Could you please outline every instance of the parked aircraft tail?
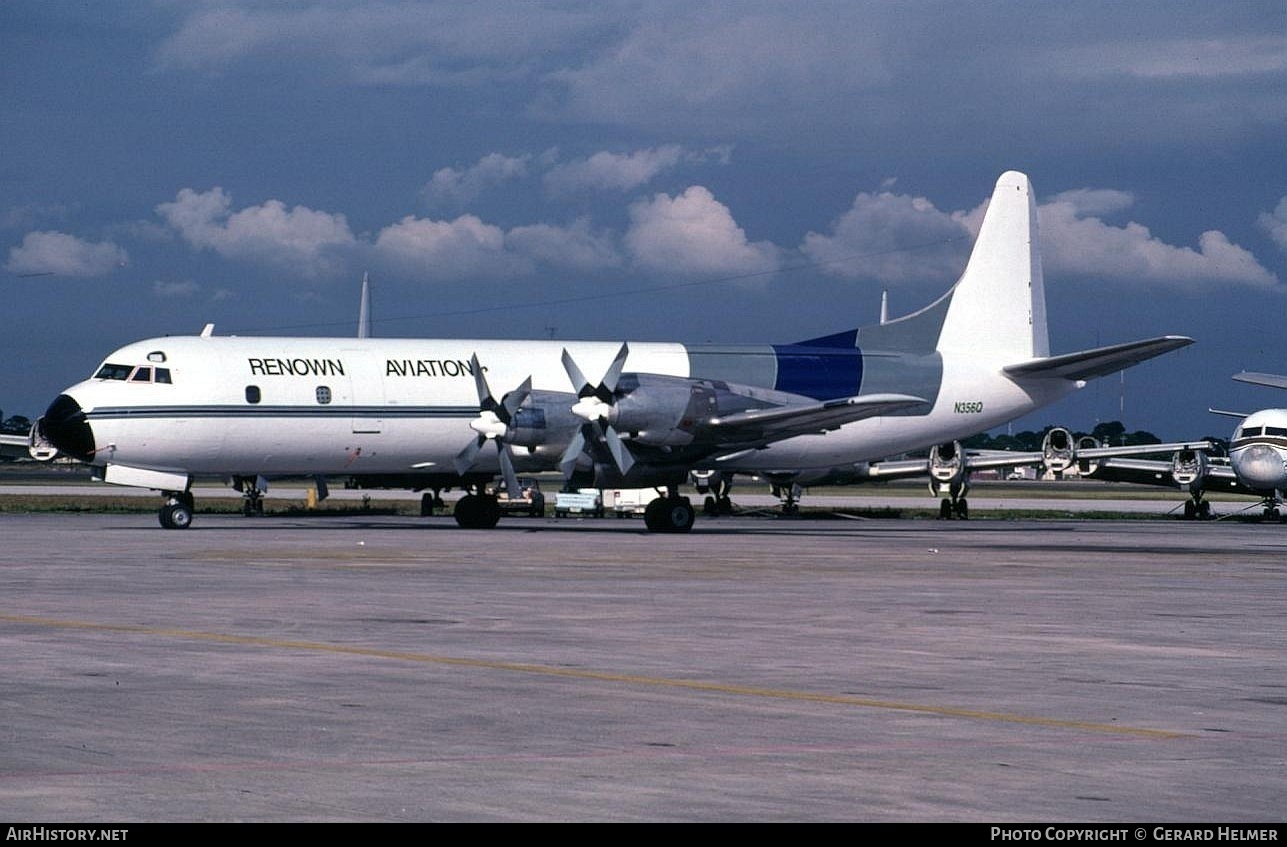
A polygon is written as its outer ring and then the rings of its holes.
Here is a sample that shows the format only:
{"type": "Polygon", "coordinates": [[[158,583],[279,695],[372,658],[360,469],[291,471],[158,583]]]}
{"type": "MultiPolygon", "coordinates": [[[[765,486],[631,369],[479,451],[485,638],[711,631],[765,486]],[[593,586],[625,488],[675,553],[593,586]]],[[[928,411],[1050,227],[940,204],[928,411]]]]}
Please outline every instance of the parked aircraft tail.
{"type": "Polygon", "coordinates": [[[964,353],[995,358],[1001,365],[1049,356],[1044,287],[1036,210],[1031,183],[1025,174],[1009,170],[998,179],[965,271],[956,284],[938,301],[911,315],[859,330],[857,341],[861,348],[924,353],[964,353]]]}

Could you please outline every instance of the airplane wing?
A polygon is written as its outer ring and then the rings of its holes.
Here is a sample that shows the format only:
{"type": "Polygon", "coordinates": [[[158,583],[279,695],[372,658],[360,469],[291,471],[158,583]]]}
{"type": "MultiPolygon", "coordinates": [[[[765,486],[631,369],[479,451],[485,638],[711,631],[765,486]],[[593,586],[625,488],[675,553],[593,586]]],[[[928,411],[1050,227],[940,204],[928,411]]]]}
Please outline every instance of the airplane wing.
{"type": "Polygon", "coordinates": [[[925,404],[926,400],[915,396],[896,394],[872,394],[832,400],[811,404],[785,406],[739,412],[710,419],[707,423],[710,431],[723,441],[738,443],[772,442],[803,434],[819,433],[838,428],[844,424],[925,404]]]}
{"type": "Polygon", "coordinates": [[[1287,389],[1287,376],[1273,374],[1250,372],[1243,372],[1233,376],[1233,380],[1257,385],[1282,389],[1287,389]]]}
{"type": "MultiPolygon", "coordinates": [[[[1173,466],[1171,462],[1138,458],[1119,457],[1099,461],[1097,467],[1083,475],[1091,479],[1175,488],[1179,487],[1172,476],[1173,466]]],[[[1255,492],[1246,488],[1239,483],[1230,465],[1213,463],[1207,466],[1203,475],[1202,488],[1207,491],[1218,491],[1255,496],[1255,492]]]]}
{"type": "Polygon", "coordinates": [[[1193,343],[1193,339],[1181,336],[1164,336],[1151,339],[1114,345],[1078,352],[1036,359],[1002,368],[1010,377],[1035,378],[1061,378],[1073,380],[1085,380],[1105,375],[1193,343]]]}
{"type": "MultiPolygon", "coordinates": [[[[1188,450],[1208,450],[1213,446],[1207,441],[1195,441],[1112,447],[1076,448],[1069,453],[1064,464],[1069,465],[1080,460],[1105,460],[1111,457],[1135,457],[1158,453],[1172,453],[1188,450]]],[[[1021,452],[988,450],[984,451],[966,451],[963,468],[968,472],[982,470],[1046,464],[1052,458],[1043,451],[1029,451],[1021,452]]],[[[874,462],[868,469],[867,476],[872,479],[897,479],[923,475],[928,472],[929,464],[927,459],[874,462]]],[[[1150,462],[1140,459],[1145,464],[1156,464],[1170,471],[1171,463],[1162,461],[1150,462]]]]}
{"type": "Polygon", "coordinates": [[[29,458],[28,443],[28,436],[15,434],[0,434],[0,456],[16,459],[21,458],[29,458]]]}

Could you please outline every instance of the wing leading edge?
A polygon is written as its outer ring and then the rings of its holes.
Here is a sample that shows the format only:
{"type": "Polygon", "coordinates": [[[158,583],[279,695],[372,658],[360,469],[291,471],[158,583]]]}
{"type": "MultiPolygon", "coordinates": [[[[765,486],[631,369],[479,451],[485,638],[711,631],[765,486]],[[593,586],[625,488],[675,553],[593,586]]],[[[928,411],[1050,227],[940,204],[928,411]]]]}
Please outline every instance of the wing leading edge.
{"type": "Polygon", "coordinates": [[[898,394],[871,394],[826,401],[813,404],[743,411],[710,419],[707,423],[711,430],[723,440],[736,443],[777,441],[798,435],[823,432],[837,428],[847,423],[891,413],[927,403],[923,398],[898,394]]]}
{"type": "Polygon", "coordinates": [[[1089,350],[1036,359],[1004,367],[1002,371],[1012,378],[1061,378],[1073,380],[1084,380],[1106,375],[1166,353],[1192,344],[1194,339],[1182,336],[1163,336],[1155,338],[1096,348],[1089,350]]]}

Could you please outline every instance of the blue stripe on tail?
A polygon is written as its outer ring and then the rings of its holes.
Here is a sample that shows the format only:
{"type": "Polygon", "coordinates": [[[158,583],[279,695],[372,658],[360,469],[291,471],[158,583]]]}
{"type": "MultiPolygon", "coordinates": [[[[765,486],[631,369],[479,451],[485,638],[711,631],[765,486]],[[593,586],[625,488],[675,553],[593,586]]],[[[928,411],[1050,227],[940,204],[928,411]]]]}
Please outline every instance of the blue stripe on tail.
{"type": "Polygon", "coordinates": [[[863,372],[862,356],[856,345],[857,329],[789,345],[772,345],[777,364],[775,389],[807,396],[819,400],[825,400],[859,395],[863,372]]]}

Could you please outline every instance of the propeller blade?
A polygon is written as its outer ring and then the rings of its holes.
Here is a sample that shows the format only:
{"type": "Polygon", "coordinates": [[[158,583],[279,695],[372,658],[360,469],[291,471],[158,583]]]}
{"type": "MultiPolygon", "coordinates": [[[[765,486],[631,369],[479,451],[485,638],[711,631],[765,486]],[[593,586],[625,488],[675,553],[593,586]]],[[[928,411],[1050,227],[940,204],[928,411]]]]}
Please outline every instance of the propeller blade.
{"type": "Polygon", "coordinates": [[[606,390],[606,396],[601,396],[607,403],[615,390],[629,352],[628,344],[624,342],[616,355],[600,383],[600,388],[606,390]]]}
{"type": "Polygon", "coordinates": [[[460,453],[453,459],[453,464],[458,474],[463,476],[472,468],[483,445],[487,439],[480,434],[476,439],[472,439],[460,453]]]}
{"type": "Polygon", "coordinates": [[[624,475],[628,473],[634,463],[634,458],[626,444],[613,427],[607,427],[604,433],[609,450],[619,471],[624,475]]]}
{"type": "Polygon", "coordinates": [[[586,445],[584,434],[578,429],[571,440],[560,461],[560,467],[565,479],[570,479],[574,471],[578,460],[586,445]]]}
{"type": "Polygon", "coordinates": [[[509,498],[516,498],[520,496],[521,489],[514,466],[511,451],[509,445],[498,442],[498,452],[502,474],[509,498]]]}
{"type": "Polygon", "coordinates": [[[532,382],[530,375],[517,389],[505,395],[500,406],[505,411],[504,416],[497,412],[498,417],[508,425],[531,392],[532,382]]]}
{"type": "Polygon", "coordinates": [[[586,396],[587,391],[592,391],[588,381],[575,362],[565,347],[562,352],[562,362],[574,389],[578,392],[578,396],[586,396]]]}

